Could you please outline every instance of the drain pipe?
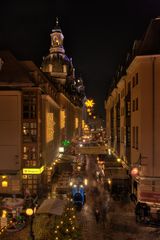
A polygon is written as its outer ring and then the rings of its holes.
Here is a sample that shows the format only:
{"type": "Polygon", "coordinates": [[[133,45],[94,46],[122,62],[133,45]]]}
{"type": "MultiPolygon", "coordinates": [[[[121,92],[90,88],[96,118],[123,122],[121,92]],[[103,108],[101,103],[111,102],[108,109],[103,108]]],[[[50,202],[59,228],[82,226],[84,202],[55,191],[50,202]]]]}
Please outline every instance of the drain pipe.
{"type": "Polygon", "coordinates": [[[153,57],[152,60],[152,135],[153,133],[152,138],[152,158],[153,156],[152,165],[152,174],[154,177],[155,158],[155,63],[156,57],[153,57]]]}

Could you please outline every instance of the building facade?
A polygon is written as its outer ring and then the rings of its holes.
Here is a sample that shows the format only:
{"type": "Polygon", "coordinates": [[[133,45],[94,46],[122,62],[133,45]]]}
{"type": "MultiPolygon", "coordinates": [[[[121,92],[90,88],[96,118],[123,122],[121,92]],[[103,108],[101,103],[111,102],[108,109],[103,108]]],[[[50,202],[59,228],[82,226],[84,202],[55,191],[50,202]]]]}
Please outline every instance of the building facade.
{"type": "Polygon", "coordinates": [[[1,64],[0,73],[0,130],[1,134],[0,139],[0,193],[7,194],[42,194],[47,188],[51,181],[52,176],[54,172],[55,161],[59,153],[59,148],[64,140],[70,141],[81,133],[82,117],[82,110],[84,94],[84,89],[83,84],[80,92],[77,86],[77,80],[74,75],[74,70],[72,62],[66,57],[63,45],[63,35],[60,29],[57,21],[54,29],[51,35],[51,46],[49,55],[43,59],[41,68],[39,68],[31,61],[19,61],[8,51],[0,51],[1,64]]]}
{"type": "Polygon", "coordinates": [[[159,80],[160,76],[160,46],[155,49],[156,43],[152,44],[149,40],[157,41],[156,36],[160,27],[160,18],[152,20],[144,37],[140,43],[133,49],[134,53],[125,69],[120,75],[105,102],[106,116],[106,130],[108,147],[112,150],[113,154],[120,158],[123,166],[128,169],[128,173],[131,179],[132,191],[137,197],[138,201],[147,203],[152,206],[158,206],[160,203],[160,164],[159,159],[160,155],[160,151],[159,147],[160,143],[160,109],[158,105],[160,98],[159,94],[160,90],[160,84],[159,80]]]}

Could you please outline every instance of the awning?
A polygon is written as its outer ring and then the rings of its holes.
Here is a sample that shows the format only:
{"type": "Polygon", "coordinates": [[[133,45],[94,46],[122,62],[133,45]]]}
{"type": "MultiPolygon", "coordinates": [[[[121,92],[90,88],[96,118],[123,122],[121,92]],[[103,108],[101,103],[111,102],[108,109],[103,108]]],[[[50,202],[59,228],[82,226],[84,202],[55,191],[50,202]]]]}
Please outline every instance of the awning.
{"type": "Polygon", "coordinates": [[[73,155],[69,155],[63,154],[60,158],[61,160],[68,161],[74,161],[76,157],[73,155]]]}
{"type": "Polygon", "coordinates": [[[47,199],[45,200],[44,200],[36,212],[36,214],[45,214],[45,213],[49,214],[58,215],[62,215],[62,213],[63,213],[66,202],[67,201],[65,201],[61,199],[47,199]]]}
{"type": "Polygon", "coordinates": [[[2,200],[2,204],[3,208],[9,209],[11,210],[21,207],[23,207],[24,201],[24,199],[20,198],[15,198],[7,197],[9,198],[5,198],[2,200]]]}

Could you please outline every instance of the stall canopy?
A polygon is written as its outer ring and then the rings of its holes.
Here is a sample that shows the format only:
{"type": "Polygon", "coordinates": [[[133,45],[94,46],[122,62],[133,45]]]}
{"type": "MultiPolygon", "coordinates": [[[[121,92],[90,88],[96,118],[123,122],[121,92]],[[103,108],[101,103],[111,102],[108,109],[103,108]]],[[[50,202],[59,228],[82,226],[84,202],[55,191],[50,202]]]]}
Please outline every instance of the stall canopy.
{"type": "Polygon", "coordinates": [[[64,160],[65,161],[69,161],[70,162],[71,161],[72,163],[73,159],[74,161],[76,157],[72,155],[62,154],[59,158],[63,161],[64,160]]]}
{"type": "Polygon", "coordinates": [[[45,199],[40,206],[36,212],[36,214],[49,214],[58,215],[62,215],[62,213],[63,213],[66,202],[67,201],[65,201],[61,199],[45,199]]]}

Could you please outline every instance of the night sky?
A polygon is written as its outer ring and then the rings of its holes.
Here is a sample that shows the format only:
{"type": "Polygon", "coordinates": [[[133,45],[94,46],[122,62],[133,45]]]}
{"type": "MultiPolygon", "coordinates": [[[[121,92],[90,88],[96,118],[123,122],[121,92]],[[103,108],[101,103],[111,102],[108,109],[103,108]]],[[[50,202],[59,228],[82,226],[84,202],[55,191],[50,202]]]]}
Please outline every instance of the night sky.
{"type": "Polygon", "coordinates": [[[24,59],[31,60],[40,66],[42,61],[42,57],[49,53],[50,43],[50,34],[55,25],[56,17],[59,16],[59,21],[64,37],[64,46],[67,56],[73,59],[73,64],[76,70],[76,77],[80,76],[83,78],[86,90],[86,94],[87,98],[93,98],[96,104],[95,105],[97,112],[104,117],[104,101],[113,77],[119,66],[124,60],[127,54],[132,48],[134,40],[142,38],[151,20],[160,15],[160,0],[144,0],[100,1],[86,1],[81,0],[77,1],[63,0],[52,1],[46,0],[6,0],[0,3],[0,49],[8,49],[19,59],[24,59]]]}

